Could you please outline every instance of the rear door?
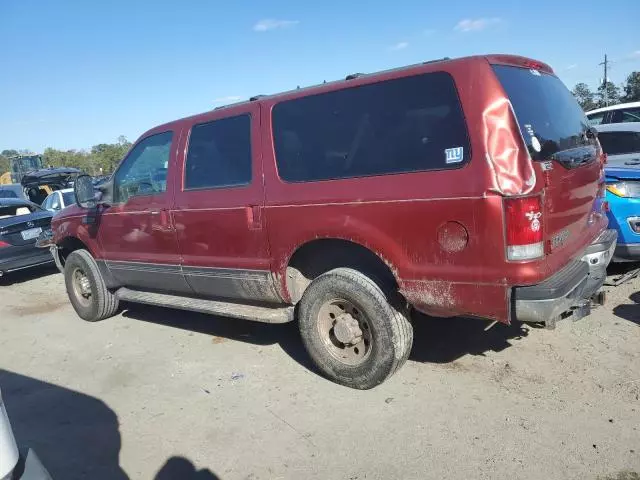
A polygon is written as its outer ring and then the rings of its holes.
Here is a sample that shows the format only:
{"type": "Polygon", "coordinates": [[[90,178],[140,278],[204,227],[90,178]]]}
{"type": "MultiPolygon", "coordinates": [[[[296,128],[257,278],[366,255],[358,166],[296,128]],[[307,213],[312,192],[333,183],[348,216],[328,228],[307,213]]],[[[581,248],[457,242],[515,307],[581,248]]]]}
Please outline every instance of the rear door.
{"type": "Polygon", "coordinates": [[[506,65],[493,65],[494,70],[511,102],[526,145],[533,160],[537,176],[544,179],[543,213],[546,251],[549,264],[564,264],[581,251],[599,232],[605,223],[601,210],[601,201],[597,199],[600,184],[604,181],[598,143],[594,135],[589,134],[589,122],[571,93],[557,77],[552,74],[532,69],[506,65]]]}
{"type": "Polygon", "coordinates": [[[264,200],[260,128],[260,106],[255,102],[233,108],[233,114],[225,109],[202,116],[193,124],[181,147],[178,162],[184,169],[176,184],[175,206],[172,213],[176,227],[182,258],[182,269],[189,284],[197,295],[233,300],[278,301],[270,270],[270,259],[263,216],[264,200]]]}

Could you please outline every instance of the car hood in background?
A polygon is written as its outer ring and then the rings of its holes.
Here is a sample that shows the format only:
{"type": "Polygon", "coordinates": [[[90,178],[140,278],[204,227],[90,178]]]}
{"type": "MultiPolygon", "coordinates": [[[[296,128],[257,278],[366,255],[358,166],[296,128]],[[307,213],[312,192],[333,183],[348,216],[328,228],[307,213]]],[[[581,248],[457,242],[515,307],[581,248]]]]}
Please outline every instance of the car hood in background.
{"type": "Polygon", "coordinates": [[[608,179],[633,180],[640,180],[640,168],[634,168],[612,167],[606,167],[605,170],[605,174],[608,179]]]}
{"type": "Polygon", "coordinates": [[[81,172],[79,169],[68,167],[61,167],[59,168],[55,168],[38,170],[26,173],[21,182],[24,187],[29,187],[41,185],[54,184],[63,185],[70,181],[71,178],[81,172]]]}

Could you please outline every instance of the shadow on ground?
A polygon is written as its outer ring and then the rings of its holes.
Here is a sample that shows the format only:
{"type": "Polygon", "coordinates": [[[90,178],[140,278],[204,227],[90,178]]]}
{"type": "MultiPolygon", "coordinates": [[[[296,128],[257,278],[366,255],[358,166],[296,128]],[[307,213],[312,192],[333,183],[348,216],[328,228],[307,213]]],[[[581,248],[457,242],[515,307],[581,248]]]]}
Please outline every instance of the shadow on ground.
{"type": "MultiPolygon", "coordinates": [[[[454,318],[433,318],[418,314],[414,316],[414,344],[410,360],[428,363],[449,363],[467,354],[482,355],[488,351],[500,351],[511,346],[510,341],[519,339],[528,335],[528,329],[518,322],[508,326],[499,323],[485,333],[488,322],[476,319],[458,317],[454,318]]],[[[124,317],[182,329],[222,338],[230,339],[257,345],[272,345],[277,344],[296,361],[312,371],[316,371],[300,340],[297,323],[279,324],[269,324],[239,320],[183,311],[176,315],[176,310],[130,304],[123,314],[124,317]]]]}
{"type": "Polygon", "coordinates": [[[636,324],[636,325],[640,326],[640,292],[635,292],[628,298],[634,303],[630,304],[626,304],[618,305],[613,309],[613,313],[620,318],[636,324]]]}
{"type": "Polygon", "coordinates": [[[0,279],[0,287],[16,284],[24,283],[36,279],[60,273],[54,263],[45,265],[26,269],[4,274],[0,279]]]}
{"type": "MultiPolygon", "coordinates": [[[[129,478],[119,464],[119,454],[121,446],[118,417],[105,403],[98,399],[72,390],[15,373],[0,369],[0,383],[3,398],[17,442],[21,448],[33,448],[54,479],[125,480],[129,478]]],[[[220,480],[209,470],[197,470],[190,461],[182,457],[171,457],[158,471],[155,480],[220,480]]]]}

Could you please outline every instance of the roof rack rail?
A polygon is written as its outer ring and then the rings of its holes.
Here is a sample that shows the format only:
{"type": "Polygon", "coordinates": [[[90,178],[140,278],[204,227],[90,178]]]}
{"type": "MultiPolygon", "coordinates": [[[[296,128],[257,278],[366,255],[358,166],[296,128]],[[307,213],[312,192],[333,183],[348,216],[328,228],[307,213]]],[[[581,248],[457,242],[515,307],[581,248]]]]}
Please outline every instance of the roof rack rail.
{"type": "Polygon", "coordinates": [[[254,101],[256,101],[266,96],[267,95],[261,94],[253,96],[248,99],[253,102],[254,101]]]}
{"type": "Polygon", "coordinates": [[[423,62],[423,64],[428,64],[435,63],[443,61],[451,60],[451,58],[449,57],[442,57],[442,58],[430,60],[423,62]]]}
{"type": "Polygon", "coordinates": [[[353,73],[355,74],[350,74],[345,77],[345,80],[352,80],[360,77],[366,75],[363,73],[353,73]]]}

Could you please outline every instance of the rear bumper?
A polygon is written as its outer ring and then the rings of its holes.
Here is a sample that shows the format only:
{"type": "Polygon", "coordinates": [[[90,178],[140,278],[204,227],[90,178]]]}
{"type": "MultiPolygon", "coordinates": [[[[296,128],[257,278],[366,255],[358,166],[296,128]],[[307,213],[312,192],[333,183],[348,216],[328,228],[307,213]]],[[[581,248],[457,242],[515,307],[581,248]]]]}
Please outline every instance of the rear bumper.
{"type": "Polygon", "coordinates": [[[522,287],[515,287],[513,291],[515,319],[519,321],[552,324],[559,319],[572,316],[576,319],[589,314],[591,305],[591,299],[600,289],[606,278],[606,268],[613,255],[617,239],[617,232],[613,230],[606,230],[584,251],[582,256],[571,263],[548,279],[537,285],[522,287]]]}
{"type": "Polygon", "coordinates": [[[48,251],[29,246],[30,247],[9,247],[5,248],[6,252],[1,252],[0,261],[0,275],[7,273],[53,262],[54,260],[48,251]]]}

